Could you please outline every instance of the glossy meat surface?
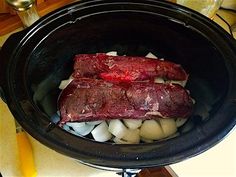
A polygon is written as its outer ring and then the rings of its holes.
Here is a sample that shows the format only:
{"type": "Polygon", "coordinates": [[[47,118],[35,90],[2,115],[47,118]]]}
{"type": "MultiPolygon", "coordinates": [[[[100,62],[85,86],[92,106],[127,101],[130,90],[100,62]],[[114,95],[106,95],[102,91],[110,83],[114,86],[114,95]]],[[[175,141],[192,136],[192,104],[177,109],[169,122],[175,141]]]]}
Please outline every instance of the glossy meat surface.
{"type": "Polygon", "coordinates": [[[74,71],[73,76],[76,78],[83,77],[96,78],[114,82],[127,82],[149,80],[154,80],[154,78],[159,77],[168,80],[187,80],[188,76],[184,70],[181,66],[172,62],[160,60],[158,59],[154,59],[143,57],[117,56],[109,56],[102,53],[96,54],[80,54],[75,56],[74,71]]]}
{"type": "Polygon", "coordinates": [[[125,118],[136,119],[165,118],[179,118],[177,117],[187,118],[192,113],[193,103],[191,98],[187,91],[182,86],[173,84],[156,84],[152,82],[143,82],[121,83],[113,83],[102,80],[87,78],[76,78],[61,92],[58,102],[58,106],[61,114],[61,119],[60,124],[64,124],[65,122],[102,120],[113,119],[123,119],[125,118]]]}

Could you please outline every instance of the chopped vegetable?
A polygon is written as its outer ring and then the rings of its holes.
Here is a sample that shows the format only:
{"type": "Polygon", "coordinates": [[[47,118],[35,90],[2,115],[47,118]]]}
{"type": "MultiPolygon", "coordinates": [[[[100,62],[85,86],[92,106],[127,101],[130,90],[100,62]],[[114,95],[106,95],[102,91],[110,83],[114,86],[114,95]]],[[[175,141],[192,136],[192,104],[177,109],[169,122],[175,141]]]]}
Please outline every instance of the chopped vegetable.
{"type": "Polygon", "coordinates": [[[118,138],[119,137],[114,137],[113,140],[116,144],[131,144],[131,143],[118,138]]]}
{"type": "Polygon", "coordinates": [[[176,120],[176,126],[179,127],[180,127],[184,124],[185,124],[188,119],[178,118],[176,120]]]}
{"type": "Polygon", "coordinates": [[[167,137],[171,135],[172,135],[177,132],[177,130],[176,123],[174,119],[159,119],[160,124],[164,134],[165,134],[165,137],[167,137]]]}
{"type": "Polygon", "coordinates": [[[154,80],[155,83],[165,83],[164,79],[159,77],[156,77],[154,80]]]}
{"type": "Polygon", "coordinates": [[[95,121],[87,122],[87,124],[92,125],[97,125],[103,122],[102,120],[97,120],[99,121],[95,121]]]}
{"type": "Polygon", "coordinates": [[[146,139],[157,140],[161,139],[165,137],[165,135],[159,123],[155,120],[145,120],[142,125],[140,129],[140,136],[146,139]]]}
{"type": "Polygon", "coordinates": [[[91,133],[93,137],[96,141],[103,142],[110,140],[112,138],[112,134],[108,131],[108,126],[106,122],[104,120],[102,123],[95,127],[93,131],[91,133]]]}
{"type": "Polygon", "coordinates": [[[147,139],[145,138],[140,136],[141,141],[145,142],[146,143],[151,143],[155,140],[147,139]]]}
{"type": "Polygon", "coordinates": [[[84,136],[87,135],[93,130],[94,126],[95,125],[90,125],[84,122],[79,123],[77,122],[72,122],[74,123],[70,122],[68,122],[65,124],[73,128],[75,132],[79,134],[84,136]]]}
{"type": "Polygon", "coordinates": [[[130,129],[135,129],[139,128],[142,124],[142,120],[130,119],[123,119],[124,124],[130,129]]]}
{"type": "Polygon", "coordinates": [[[138,129],[132,129],[134,130],[129,129],[128,130],[125,135],[122,139],[130,143],[135,143],[136,144],[140,142],[140,134],[139,136],[140,130],[138,129]]]}
{"type": "Polygon", "coordinates": [[[106,55],[111,56],[117,56],[117,51],[111,51],[107,53],[106,54],[106,55]]]}
{"type": "Polygon", "coordinates": [[[109,129],[108,127],[109,132],[113,134],[115,136],[121,139],[122,138],[124,137],[128,130],[122,122],[121,120],[115,119],[113,121],[112,119],[109,123],[109,129]]]}
{"type": "Polygon", "coordinates": [[[157,57],[153,54],[150,52],[144,57],[155,59],[157,59],[157,57]]]}
{"type": "Polygon", "coordinates": [[[63,90],[64,89],[68,86],[73,79],[74,78],[70,78],[66,80],[62,80],[59,86],[59,89],[63,90]]]}

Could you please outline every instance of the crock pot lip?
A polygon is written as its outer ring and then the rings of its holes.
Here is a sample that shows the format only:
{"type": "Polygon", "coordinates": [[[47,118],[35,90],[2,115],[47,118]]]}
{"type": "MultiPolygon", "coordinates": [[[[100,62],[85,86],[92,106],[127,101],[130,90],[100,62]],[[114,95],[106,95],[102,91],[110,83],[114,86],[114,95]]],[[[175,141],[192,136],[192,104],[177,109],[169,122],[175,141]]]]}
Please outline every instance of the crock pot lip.
{"type": "MultiPolygon", "coordinates": [[[[17,113],[15,111],[13,106],[12,110],[13,108],[14,115],[17,115],[16,118],[28,132],[30,132],[31,135],[33,135],[33,137],[37,137],[36,139],[39,138],[41,142],[43,142],[49,146],[49,147],[53,147],[54,150],[55,148],[55,144],[50,141],[49,137],[45,137],[43,136],[39,137],[38,138],[38,134],[36,134],[35,129],[32,129],[33,125],[33,123],[31,128],[30,125],[31,124],[26,124],[26,122],[20,120],[23,120],[18,118],[21,116],[17,113]]],[[[66,153],[63,151],[65,151],[64,146],[62,147],[56,147],[56,149],[62,153],[66,153]]],[[[183,157],[181,157],[181,153],[178,158],[174,159],[176,160],[171,163],[179,162],[177,161],[183,160],[183,157]]],[[[130,166],[128,165],[130,164],[125,165],[125,167],[132,167],[136,168],[138,166],[134,166],[137,162],[134,161],[134,165],[130,166]]],[[[163,160],[163,163],[160,164],[163,165],[170,164],[170,163],[163,160]]],[[[216,139],[210,139],[212,140],[212,147],[214,144],[215,143],[219,142],[214,140],[216,139]]],[[[143,167],[147,167],[144,165],[150,166],[150,164],[146,165],[148,164],[145,162],[143,162],[143,167]]],[[[190,154],[186,156],[191,157],[192,154],[193,155],[191,152],[189,152],[190,154]]],[[[204,148],[206,149],[203,148],[201,152],[208,149],[204,148]]],[[[221,137],[219,136],[215,138],[218,140],[219,140],[222,138],[218,139],[217,138],[221,137]]],[[[106,161],[112,160],[113,159],[106,159],[106,161]]],[[[233,128],[228,126],[229,130],[233,128]]],[[[102,165],[100,164],[96,164],[96,162],[92,163],[98,165],[102,165]]],[[[200,153],[199,148],[198,150],[195,150],[200,153]]],[[[120,164],[124,163],[125,162],[121,161],[120,164]]],[[[11,103],[14,103],[14,100],[12,100],[11,103]]],[[[127,146],[125,145],[120,145],[123,146],[127,146]]],[[[196,152],[194,155],[197,155],[196,152]]],[[[155,162],[152,164],[155,165],[155,162]]],[[[224,137],[223,133],[222,136],[223,137],[224,137]]],[[[9,98],[6,99],[9,100],[9,98]]],[[[133,145],[128,145],[131,146],[133,145]]],[[[208,147],[210,148],[209,145],[208,147]]],[[[116,167],[118,166],[113,166],[116,167]]],[[[111,165],[113,165],[112,163],[111,165]]],[[[120,165],[119,167],[121,167],[120,165]]]]}

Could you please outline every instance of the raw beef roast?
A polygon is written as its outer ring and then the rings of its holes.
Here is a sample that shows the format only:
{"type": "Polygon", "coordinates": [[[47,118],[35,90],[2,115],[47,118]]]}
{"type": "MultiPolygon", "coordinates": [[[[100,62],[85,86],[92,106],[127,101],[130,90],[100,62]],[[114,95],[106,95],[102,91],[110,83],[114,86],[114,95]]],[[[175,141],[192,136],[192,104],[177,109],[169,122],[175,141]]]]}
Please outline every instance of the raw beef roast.
{"type": "MultiPolygon", "coordinates": [[[[150,81],[144,82],[131,82],[113,83],[99,79],[87,78],[76,78],[64,89],[60,95],[58,102],[58,106],[61,114],[61,119],[60,124],[70,121],[87,121],[113,119],[146,119],[163,117],[161,118],[186,118],[191,114],[193,106],[193,102],[188,92],[182,86],[173,84],[156,84],[150,81]]],[[[89,69],[80,73],[83,76],[87,75],[89,70],[89,74],[96,74],[97,70],[89,69]]]]}
{"type": "Polygon", "coordinates": [[[75,56],[74,61],[75,61],[74,66],[74,70],[73,77],[77,78],[81,77],[85,77],[101,79],[114,82],[122,82],[137,81],[150,80],[154,80],[154,78],[159,77],[163,78],[167,80],[187,80],[188,76],[184,70],[181,66],[172,62],[160,60],[158,59],[154,59],[143,57],[117,56],[109,56],[102,53],[96,54],[80,54],[75,56]]]}

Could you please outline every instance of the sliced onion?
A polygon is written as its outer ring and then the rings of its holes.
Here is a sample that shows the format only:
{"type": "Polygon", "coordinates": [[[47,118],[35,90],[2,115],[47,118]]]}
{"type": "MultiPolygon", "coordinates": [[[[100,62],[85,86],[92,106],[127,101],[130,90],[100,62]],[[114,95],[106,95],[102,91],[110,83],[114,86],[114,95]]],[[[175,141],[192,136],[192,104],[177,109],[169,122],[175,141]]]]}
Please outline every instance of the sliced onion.
{"type": "Polygon", "coordinates": [[[70,129],[68,132],[71,132],[69,133],[73,134],[77,136],[81,136],[79,137],[83,136],[79,134],[73,130],[70,129]]]}
{"type": "Polygon", "coordinates": [[[165,137],[167,137],[171,135],[172,135],[177,132],[177,129],[176,124],[174,119],[164,118],[166,119],[159,119],[160,124],[163,131],[165,135],[165,137]]]}
{"type": "Polygon", "coordinates": [[[154,79],[154,83],[165,83],[164,79],[159,77],[157,77],[154,79]]]}
{"type": "Polygon", "coordinates": [[[132,119],[123,119],[124,124],[130,129],[135,129],[139,128],[142,124],[142,120],[132,119]]]}
{"type": "Polygon", "coordinates": [[[122,139],[130,143],[135,144],[139,143],[140,141],[140,135],[139,134],[140,130],[138,129],[133,129],[135,130],[128,129],[128,130],[125,135],[122,139]]]}
{"type": "Polygon", "coordinates": [[[107,52],[106,55],[113,56],[117,56],[117,51],[109,51],[111,52],[107,52]]]}
{"type": "Polygon", "coordinates": [[[60,112],[59,110],[55,113],[59,116],[60,116],[60,112]]]}
{"type": "Polygon", "coordinates": [[[209,118],[209,111],[211,110],[211,106],[207,104],[200,101],[198,101],[198,104],[197,102],[194,110],[194,113],[192,114],[196,115],[200,115],[198,116],[202,117],[203,120],[207,118],[208,116],[209,118]]]}
{"type": "Polygon", "coordinates": [[[157,140],[164,138],[165,136],[164,132],[163,132],[161,127],[157,121],[153,120],[145,120],[142,125],[140,129],[140,136],[146,139],[157,140]]]}
{"type": "Polygon", "coordinates": [[[62,80],[59,86],[59,90],[60,89],[62,90],[66,88],[73,79],[74,78],[70,78],[66,80],[62,80]]]}
{"type": "Polygon", "coordinates": [[[176,80],[168,80],[170,81],[166,81],[166,83],[175,84],[182,85],[180,86],[185,87],[187,82],[187,80],[180,81],[176,80]]]}
{"type": "Polygon", "coordinates": [[[153,54],[150,52],[144,57],[155,59],[157,59],[157,57],[153,54]]]}
{"type": "Polygon", "coordinates": [[[128,142],[118,138],[119,137],[114,137],[113,140],[116,144],[132,144],[128,142]]]}
{"type": "Polygon", "coordinates": [[[72,127],[74,130],[74,126],[76,129],[76,127],[80,127],[85,126],[85,122],[66,122],[66,125],[72,127]]]}
{"type": "Polygon", "coordinates": [[[187,121],[182,127],[181,126],[179,130],[180,132],[181,133],[185,133],[193,129],[195,125],[193,122],[194,121],[189,120],[191,121],[187,121]]]}
{"type": "Polygon", "coordinates": [[[176,126],[179,127],[180,127],[185,124],[188,119],[184,118],[178,118],[174,121],[176,122],[176,126]]]}
{"type": "Polygon", "coordinates": [[[191,98],[191,99],[194,105],[196,103],[195,99],[191,98]]]}
{"type": "Polygon", "coordinates": [[[79,122],[69,122],[65,124],[73,128],[75,132],[81,135],[85,136],[87,135],[93,130],[94,126],[95,125],[91,125],[84,123],[86,122],[77,123],[79,122]]]}
{"type": "Polygon", "coordinates": [[[152,143],[153,141],[154,140],[143,138],[145,137],[140,137],[141,141],[142,141],[146,143],[152,143]]]}
{"type": "Polygon", "coordinates": [[[165,138],[165,140],[173,138],[179,136],[180,134],[181,133],[177,132],[176,133],[172,135],[165,138]]]}
{"type": "Polygon", "coordinates": [[[62,128],[67,131],[70,132],[70,127],[68,125],[64,124],[62,128]]]}
{"type": "Polygon", "coordinates": [[[103,122],[102,120],[97,120],[99,121],[94,121],[86,122],[86,124],[91,125],[97,125],[103,122]]]}
{"type": "Polygon", "coordinates": [[[108,126],[106,122],[104,120],[102,123],[95,127],[93,131],[91,133],[93,137],[96,141],[103,142],[110,140],[112,138],[112,134],[108,131],[108,126]]]}
{"type": "Polygon", "coordinates": [[[127,128],[125,126],[121,121],[122,120],[115,119],[113,121],[112,119],[109,123],[109,126],[108,131],[114,135],[115,136],[121,139],[122,138],[124,137],[127,132],[127,128]]]}

